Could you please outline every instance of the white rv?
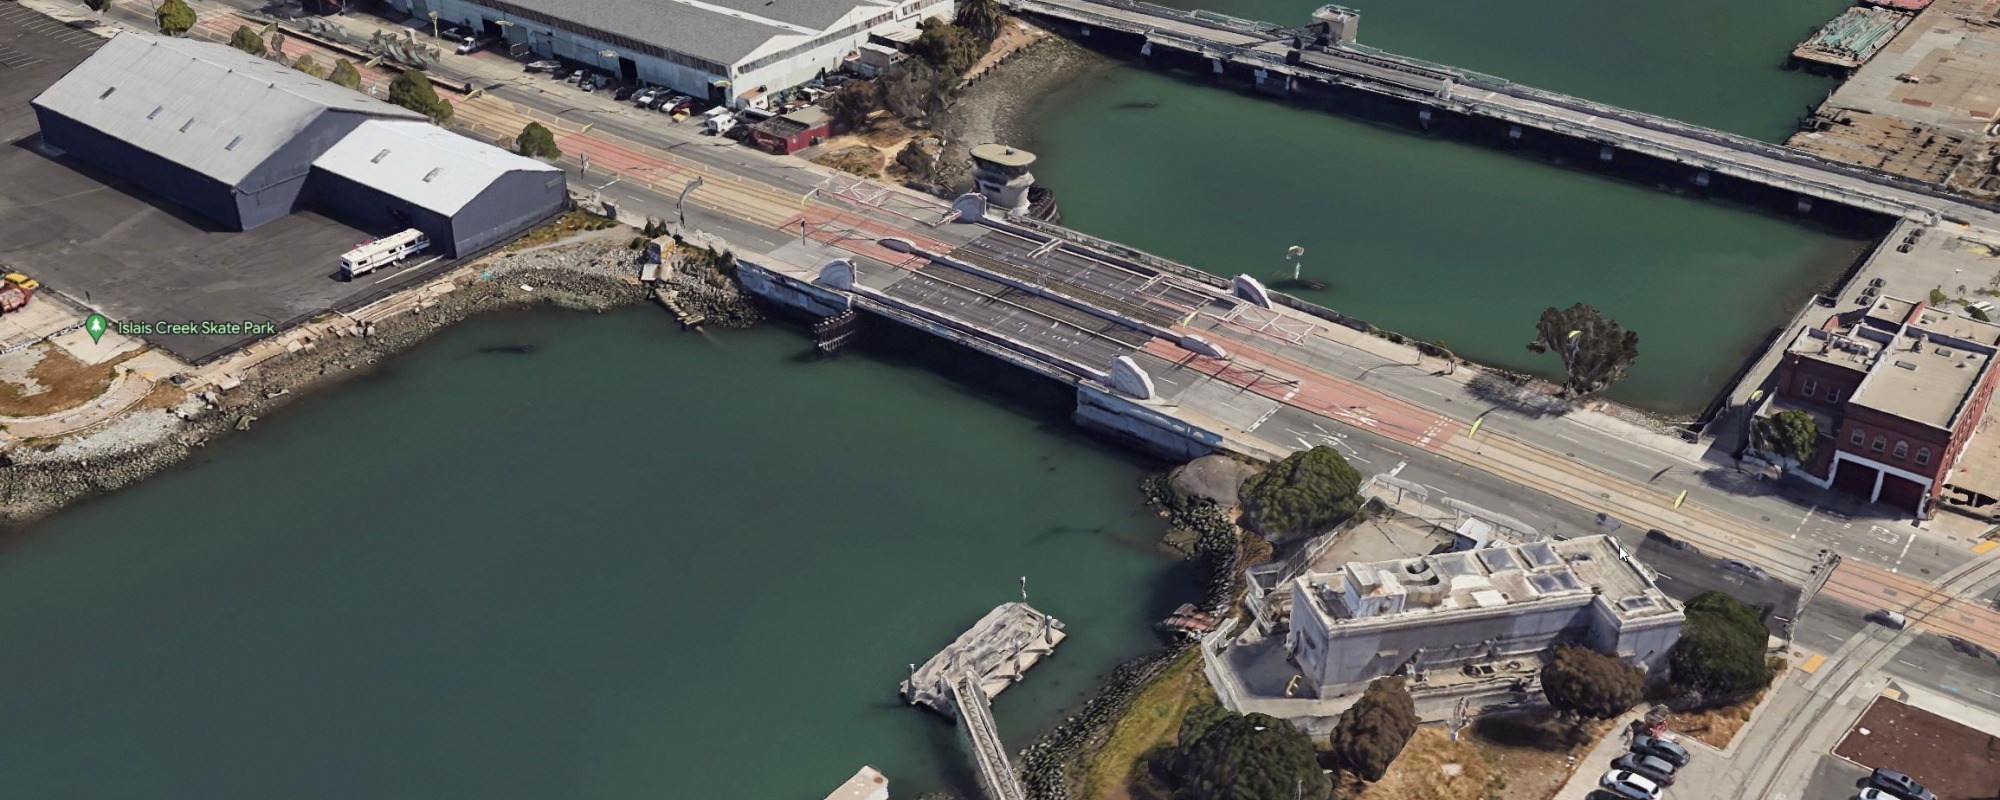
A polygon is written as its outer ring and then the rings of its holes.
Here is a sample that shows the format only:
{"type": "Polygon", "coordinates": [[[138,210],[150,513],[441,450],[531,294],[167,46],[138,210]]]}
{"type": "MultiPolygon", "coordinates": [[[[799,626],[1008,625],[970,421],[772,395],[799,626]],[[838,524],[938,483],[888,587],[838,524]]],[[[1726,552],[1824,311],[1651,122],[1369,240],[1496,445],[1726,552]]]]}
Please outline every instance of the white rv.
{"type": "Polygon", "coordinates": [[[427,235],[416,229],[408,229],[401,232],[362,244],[341,257],[341,276],[349,280],[368,273],[382,266],[396,263],[412,255],[426,250],[430,245],[427,235]]]}

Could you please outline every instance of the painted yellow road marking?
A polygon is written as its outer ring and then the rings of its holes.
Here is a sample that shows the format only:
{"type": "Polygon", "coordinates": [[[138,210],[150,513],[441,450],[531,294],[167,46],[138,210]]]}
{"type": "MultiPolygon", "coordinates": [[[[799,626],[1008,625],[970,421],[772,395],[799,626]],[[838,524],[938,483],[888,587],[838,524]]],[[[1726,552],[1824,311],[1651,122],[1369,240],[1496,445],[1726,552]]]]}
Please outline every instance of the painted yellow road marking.
{"type": "Polygon", "coordinates": [[[1800,671],[1809,674],[1813,673],[1824,664],[1827,658],[1823,655],[1814,653],[1802,663],[1798,667],[1800,671]]]}
{"type": "Polygon", "coordinates": [[[1987,540],[1975,545],[1972,549],[1973,554],[1983,554],[1992,550],[2000,546],[2000,541],[1987,540]]]}

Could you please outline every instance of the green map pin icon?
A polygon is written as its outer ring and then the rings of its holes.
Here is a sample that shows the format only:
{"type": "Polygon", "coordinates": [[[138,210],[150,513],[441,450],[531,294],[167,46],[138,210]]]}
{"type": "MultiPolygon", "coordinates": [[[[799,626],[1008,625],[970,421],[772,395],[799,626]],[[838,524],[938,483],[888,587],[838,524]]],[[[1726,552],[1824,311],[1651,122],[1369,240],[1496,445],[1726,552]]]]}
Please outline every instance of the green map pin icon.
{"type": "Polygon", "coordinates": [[[92,314],[85,320],[84,327],[95,343],[99,342],[109,326],[109,320],[101,314],[92,314]]]}

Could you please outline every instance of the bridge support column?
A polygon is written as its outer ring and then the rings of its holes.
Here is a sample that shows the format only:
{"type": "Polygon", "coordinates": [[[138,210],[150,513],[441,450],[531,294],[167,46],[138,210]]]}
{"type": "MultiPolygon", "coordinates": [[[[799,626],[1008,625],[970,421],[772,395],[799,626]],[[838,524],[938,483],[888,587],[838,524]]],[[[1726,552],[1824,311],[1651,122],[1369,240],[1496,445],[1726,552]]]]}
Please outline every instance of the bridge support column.
{"type": "Polygon", "coordinates": [[[1518,146],[1523,136],[1523,129],[1518,125],[1510,125],[1508,130],[1507,137],[1510,146],[1518,146]]]}
{"type": "Polygon", "coordinates": [[[1600,148],[1599,159],[1603,162],[1611,162],[1614,158],[1614,149],[1609,146],[1604,146],[1600,148]]]}
{"type": "Polygon", "coordinates": [[[1221,59],[1217,58],[1210,58],[1212,73],[1217,76],[1221,76],[1225,73],[1224,65],[1221,59]]]}
{"type": "Polygon", "coordinates": [[[1693,182],[1696,187],[1705,189],[1710,185],[1711,179],[1711,173],[1705,170],[1701,170],[1694,175],[1693,182]]]}
{"type": "Polygon", "coordinates": [[[1152,56],[1153,52],[1152,42],[1144,42],[1140,50],[1140,55],[1144,58],[1148,58],[1152,56]]]}
{"type": "Polygon", "coordinates": [[[1804,214],[1810,213],[1813,208],[1813,198],[1809,197],[1800,197],[1797,202],[1796,207],[1797,213],[1804,214]]]}
{"type": "Polygon", "coordinates": [[[1433,114],[1431,109],[1426,108],[1419,111],[1419,122],[1421,127],[1425,130],[1430,130],[1433,114]]]}

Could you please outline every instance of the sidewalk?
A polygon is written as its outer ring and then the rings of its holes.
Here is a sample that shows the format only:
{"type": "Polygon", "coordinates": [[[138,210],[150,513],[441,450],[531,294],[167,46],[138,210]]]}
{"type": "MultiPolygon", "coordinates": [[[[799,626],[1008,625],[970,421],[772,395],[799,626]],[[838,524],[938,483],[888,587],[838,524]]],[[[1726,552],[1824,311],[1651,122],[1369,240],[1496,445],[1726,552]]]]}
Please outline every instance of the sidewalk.
{"type": "Polygon", "coordinates": [[[1613,720],[1613,724],[1591,749],[1588,754],[1575,764],[1569,779],[1557,792],[1551,800],[1584,800],[1598,786],[1598,782],[1605,772],[1609,771],[1611,762],[1628,750],[1630,724],[1644,717],[1645,709],[1643,705],[1613,720]]]}

